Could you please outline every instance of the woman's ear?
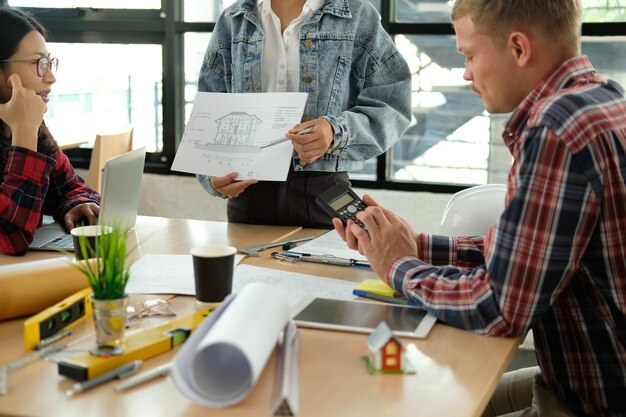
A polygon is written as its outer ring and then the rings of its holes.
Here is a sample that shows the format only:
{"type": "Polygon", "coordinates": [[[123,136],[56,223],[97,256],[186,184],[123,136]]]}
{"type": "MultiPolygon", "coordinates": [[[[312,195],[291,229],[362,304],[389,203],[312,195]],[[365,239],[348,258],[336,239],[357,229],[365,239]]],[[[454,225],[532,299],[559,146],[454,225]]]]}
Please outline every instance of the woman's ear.
{"type": "Polygon", "coordinates": [[[515,60],[520,67],[526,66],[530,61],[532,54],[532,48],[530,40],[527,34],[519,31],[515,31],[510,34],[508,40],[508,45],[515,60]]]}

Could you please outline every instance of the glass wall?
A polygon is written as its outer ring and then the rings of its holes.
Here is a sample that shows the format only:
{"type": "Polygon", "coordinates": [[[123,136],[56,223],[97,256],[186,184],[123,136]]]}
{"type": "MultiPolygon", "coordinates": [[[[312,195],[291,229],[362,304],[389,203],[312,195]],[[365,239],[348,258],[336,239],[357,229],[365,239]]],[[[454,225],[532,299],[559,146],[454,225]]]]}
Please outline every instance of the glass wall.
{"type": "MultiPolygon", "coordinates": [[[[167,174],[195,98],[198,74],[211,33],[219,14],[235,0],[17,0],[8,0],[9,5],[30,8],[51,32],[50,51],[60,59],[58,79],[46,119],[56,137],[94,139],[96,131],[114,130],[131,124],[135,129],[135,144],[147,146],[149,152],[149,169],[167,174]]],[[[500,136],[508,115],[490,115],[463,77],[463,57],[457,53],[453,28],[449,20],[452,2],[448,0],[370,0],[380,12],[383,26],[389,31],[413,73],[412,91],[413,119],[410,127],[386,155],[367,162],[363,169],[349,174],[356,186],[365,187],[453,192],[466,186],[491,182],[504,182],[511,160],[500,136]]],[[[583,0],[584,16],[582,52],[588,55],[597,69],[626,85],[626,7],[621,0],[583,0]]]]}
{"type": "MultiPolygon", "coordinates": [[[[449,19],[452,2],[445,0],[398,0],[390,9],[396,23],[390,23],[396,44],[408,63],[413,75],[413,120],[407,131],[393,147],[386,159],[386,181],[392,183],[420,184],[426,188],[450,185],[473,185],[494,182],[505,182],[512,157],[502,143],[501,134],[509,115],[491,115],[486,112],[480,98],[470,90],[471,85],[463,80],[464,58],[457,52],[454,35],[445,35],[446,27],[451,28],[449,19]]],[[[588,56],[598,71],[624,84],[626,38],[618,36],[605,36],[617,32],[623,34],[626,24],[610,25],[606,22],[626,22],[626,7],[622,7],[619,1],[584,0],[584,22],[595,24],[587,30],[584,26],[583,32],[599,32],[602,36],[583,36],[582,52],[588,56]]],[[[377,180],[379,161],[369,161],[365,169],[350,174],[353,179],[377,180]]]]}
{"type": "Polygon", "coordinates": [[[134,126],[133,141],[136,147],[145,146],[148,152],[162,152],[161,109],[162,45],[144,45],[49,43],[48,48],[53,56],[59,57],[59,66],[56,75],[57,81],[52,87],[52,94],[45,120],[55,138],[64,142],[73,142],[88,141],[88,146],[92,146],[96,134],[114,133],[126,130],[128,126],[134,126]]]}
{"type": "Polygon", "coordinates": [[[10,0],[9,5],[17,7],[59,8],[74,8],[78,7],[89,8],[126,9],[160,9],[161,5],[161,0],[133,0],[131,1],[125,0],[42,0],[10,0]]]}

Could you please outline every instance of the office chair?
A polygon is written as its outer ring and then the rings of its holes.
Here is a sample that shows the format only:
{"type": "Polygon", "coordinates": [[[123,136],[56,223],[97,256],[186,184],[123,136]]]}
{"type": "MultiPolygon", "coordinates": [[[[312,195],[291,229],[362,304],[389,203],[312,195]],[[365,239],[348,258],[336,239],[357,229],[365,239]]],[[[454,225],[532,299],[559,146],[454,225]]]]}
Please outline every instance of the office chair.
{"type": "Polygon", "coordinates": [[[101,192],[102,182],[102,176],[105,164],[108,160],[112,158],[132,150],[133,144],[133,127],[126,131],[115,134],[97,135],[94,145],[90,161],[89,169],[86,181],[86,184],[96,191],[101,192]]]}

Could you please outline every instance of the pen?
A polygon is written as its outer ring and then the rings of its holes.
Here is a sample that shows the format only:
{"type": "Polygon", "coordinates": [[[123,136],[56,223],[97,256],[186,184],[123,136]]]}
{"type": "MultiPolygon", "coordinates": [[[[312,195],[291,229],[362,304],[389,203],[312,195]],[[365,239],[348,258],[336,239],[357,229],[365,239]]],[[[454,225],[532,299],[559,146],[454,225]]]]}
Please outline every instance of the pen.
{"type": "Polygon", "coordinates": [[[285,254],[282,254],[278,252],[272,252],[271,255],[272,258],[284,261],[295,263],[299,261],[299,259],[296,259],[285,254]]]}
{"type": "Polygon", "coordinates": [[[97,377],[87,381],[74,384],[72,388],[66,391],[65,394],[68,398],[75,394],[89,389],[102,384],[116,378],[121,378],[135,372],[144,362],[140,360],[136,360],[127,364],[123,365],[97,377]]]}
{"type": "Polygon", "coordinates": [[[135,386],[156,378],[162,376],[168,375],[173,363],[169,362],[129,378],[125,381],[121,383],[114,388],[115,391],[121,391],[135,386]]]}
{"type": "MultiPolygon", "coordinates": [[[[260,146],[261,149],[279,144],[289,140],[288,138],[284,137],[277,139],[260,146]]],[[[297,132],[296,135],[301,135],[311,133],[315,130],[313,126],[310,127],[306,128],[297,132]]]]}
{"type": "Polygon", "coordinates": [[[30,364],[35,362],[41,358],[46,358],[47,356],[62,350],[67,346],[49,345],[36,351],[21,357],[1,367],[0,368],[0,395],[6,395],[8,392],[8,374],[12,372],[20,369],[30,364]]]}
{"type": "Polygon", "coordinates": [[[375,300],[380,301],[403,305],[413,306],[417,306],[419,305],[412,300],[409,300],[402,298],[391,297],[355,289],[353,292],[354,295],[375,300]]]}
{"type": "Polygon", "coordinates": [[[35,362],[41,358],[45,357],[56,352],[63,350],[67,346],[59,345],[50,345],[33,352],[26,355],[16,360],[11,362],[5,366],[9,373],[22,368],[30,364],[35,362]]]}
{"type": "Polygon", "coordinates": [[[303,253],[299,256],[303,261],[307,261],[314,262],[324,263],[332,265],[347,266],[351,266],[355,264],[355,260],[335,257],[331,255],[324,255],[320,256],[314,255],[307,253],[303,253]]]}
{"type": "Polygon", "coordinates": [[[35,347],[38,351],[53,343],[67,336],[68,336],[72,333],[72,329],[66,329],[59,332],[54,335],[47,338],[41,340],[35,347]]]}

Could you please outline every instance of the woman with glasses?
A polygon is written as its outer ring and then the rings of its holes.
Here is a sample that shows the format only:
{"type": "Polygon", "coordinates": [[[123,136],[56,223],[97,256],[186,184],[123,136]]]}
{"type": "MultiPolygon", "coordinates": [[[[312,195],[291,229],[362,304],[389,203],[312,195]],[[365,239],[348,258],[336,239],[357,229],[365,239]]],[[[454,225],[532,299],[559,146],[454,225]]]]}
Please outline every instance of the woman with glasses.
{"type": "Polygon", "coordinates": [[[56,80],[55,76],[58,60],[50,56],[45,41],[46,30],[30,16],[18,10],[0,7],[0,252],[13,255],[24,254],[32,241],[35,229],[41,224],[43,214],[51,215],[69,231],[79,222],[94,224],[99,211],[99,195],[84,184],[84,180],[75,173],[67,157],[62,152],[43,122],[43,115],[46,111],[52,86],[56,80]]]}

